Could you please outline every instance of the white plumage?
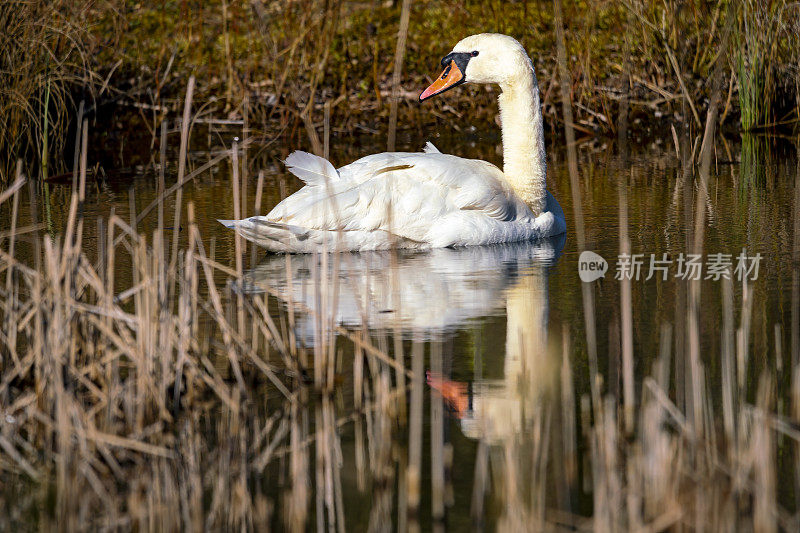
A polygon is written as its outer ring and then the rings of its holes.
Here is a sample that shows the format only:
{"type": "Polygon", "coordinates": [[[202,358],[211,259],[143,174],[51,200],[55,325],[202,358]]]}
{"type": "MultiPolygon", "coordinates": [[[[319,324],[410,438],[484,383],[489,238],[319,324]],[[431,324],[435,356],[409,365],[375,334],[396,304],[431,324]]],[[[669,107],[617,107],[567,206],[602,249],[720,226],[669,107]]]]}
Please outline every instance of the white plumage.
{"type": "Polygon", "coordinates": [[[325,250],[374,250],[395,247],[420,249],[503,243],[538,239],[563,233],[566,229],[563,213],[557,201],[546,191],[543,129],[538,90],[532,65],[521,45],[512,38],[494,34],[482,34],[464,39],[454,49],[464,69],[463,81],[497,82],[503,90],[500,100],[506,173],[490,163],[441,153],[429,142],[422,153],[384,153],[367,156],[337,170],[328,160],[303,152],[294,152],[285,160],[288,170],[306,183],[304,187],[280,203],[267,215],[235,221],[219,221],[257,244],[277,252],[311,252],[325,250]]]}

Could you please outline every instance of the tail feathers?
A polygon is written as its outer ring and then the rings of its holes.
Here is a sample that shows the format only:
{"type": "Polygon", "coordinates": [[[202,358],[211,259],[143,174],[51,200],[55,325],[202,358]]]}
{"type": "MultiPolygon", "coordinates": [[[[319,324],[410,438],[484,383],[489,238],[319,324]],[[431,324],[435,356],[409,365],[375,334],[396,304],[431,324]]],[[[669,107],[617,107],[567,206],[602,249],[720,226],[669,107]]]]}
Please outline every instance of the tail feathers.
{"type": "Polygon", "coordinates": [[[310,244],[308,241],[312,231],[298,226],[269,221],[261,217],[253,217],[248,219],[238,220],[218,220],[225,226],[236,231],[245,238],[267,249],[278,252],[289,252],[306,251],[305,248],[310,244]]]}
{"type": "Polygon", "coordinates": [[[424,147],[423,150],[426,153],[442,153],[435,146],[429,140],[424,147]]]}
{"type": "Polygon", "coordinates": [[[325,185],[326,182],[338,180],[339,176],[338,172],[332,164],[327,160],[321,157],[302,151],[295,151],[288,156],[284,162],[290,172],[310,186],[316,186],[325,185]]]}
{"type": "Polygon", "coordinates": [[[250,225],[256,232],[265,234],[271,238],[275,238],[279,240],[288,237],[301,241],[307,240],[309,234],[309,230],[298,226],[275,222],[260,218],[254,217],[249,219],[250,225]]]}

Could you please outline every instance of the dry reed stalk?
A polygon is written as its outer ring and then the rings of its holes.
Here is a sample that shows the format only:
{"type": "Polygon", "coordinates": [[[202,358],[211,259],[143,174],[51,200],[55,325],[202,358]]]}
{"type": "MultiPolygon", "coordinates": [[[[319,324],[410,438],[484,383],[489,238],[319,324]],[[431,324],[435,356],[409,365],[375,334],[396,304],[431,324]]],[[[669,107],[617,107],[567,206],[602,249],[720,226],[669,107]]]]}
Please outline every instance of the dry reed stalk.
{"type": "MultiPolygon", "coordinates": [[[[621,322],[622,372],[624,407],[624,417],[625,431],[629,434],[633,434],[634,424],[634,408],[636,401],[634,394],[633,341],[633,325],[631,295],[631,279],[634,274],[632,263],[631,271],[623,274],[620,283],[620,305],[622,318],[621,322]]],[[[619,216],[620,222],[619,245],[620,256],[626,255],[631,257],[631,248],[628,233],[627,183],[618,184],[619,192],[619,216]]]]}
{"type": "MultiPolygon", "coordinates": [[[[356,347],[354,351],[353,372],[353,387],[354,407],[357,412],[361,412],[364,394],[364,371],[363,366],[365,355],[362,349],[356,347]]],[[[359,476],[359,487],[362,487],[362,478],[359,476]]],[[[364,330],[362,329],[360,333],[364,336],[364,330]]],[[[357,437],[361,437],[361,435],[357,435],[357,437]]],[[[357,462],[358,460],[358,453],[357,455],[357,462]]]]}
{"type": "Polygon", "coordinates": [[[396,457],[398,474],[396,494],[397,492],[397,531],[408,531],[408,525],[407,521],[408,515],[407,497],[408,493],[406,489],[408,465],[407,466],[408,457],[401,453],[396,457]]]}
{"type": "Polygon", "coordinates": [[[331,103],[329,99],[324,105],[323,130],[323,156],[326,160],[330,160],[330,131],[331,109],[331,103]]]}
{"type": "MultiPolygon", "coordinates": [[[[319,261],[316,260],[311,263],[311,276],[314,281],[313,292],[314,303],[313,308],[322,310],[323,312],[313,314],[313,333],[314,337],[313,352],[313,362],[314,382],[315,388],[322,391],[323,385],[323,377],[324,367],[323,360],[325,348],[327,345],[327,338],[324,333],[323,329],[326,321],[324,314],[324,310],[327,308],[324,301],[327,276],[327,268],[320,268],[319,261]]],[[[324,261],[327,256],[327,250],[320,253],[314,253],[315,259],[321,259],[324,261]]],[[[289,324],[292,329],[294,324],[289,324]]]]}
{"type": "Polygon", "coordinates": [[[392,456],[392,435],[395,399],[392,389],[389,374],[385,369],[381,369],[376,375],[373,381],[375,407],[370,442],[374,459],[372,463],[373,475],[375,482],[375,504],[370,512],[369,529],[379,529],[393,520],[391,515],[393,500],[391,492],[394,486],[394,466],[392,456]]]}
{"type": "Polygon", "coordinates": [[[308,496],[307,487],[308,456],[304,447],[299,446],[304,432],[298,419],[299,415],[297,405],[292,405],[291,410],[291,467],[292,491],[286,504],[288,508],[285,515],[287,519],[287,528],[294,532],[299,533],[305,529],[306,511],[308,496]]]}
{"type": "Polygon", "coordinates": [[[567,486],[572,487],[576,480],[577,474],[576,432],[575,411],[576,406],[574,397],[572,368],[570,356],[571,352],[571,340],[568,325],[562,324],[562,362],[560,376],[561,399],[562,441],[564,449],[564,470],[567,486]]]}
{"type": "Polygon", "coordinates": [[[17,171],[15,174],[15,180],[10,186],[0,193],[0,205],[6,201],[11,197],[24,185],[25,181],[22,177],[21,164],[21,160],[17,162],[17,171]]]}
{"type": "Polygon", "coordinates": [[[659,345],[659,356],[656,363],[656,368],[654,372],[656,383],[663,388],[668,388],[670,383],[671,354],[672,334],[672,325],[668,323],[663,323],[661,327],[659,345]]]}
{"type": "MultiPolygon", "coordinates": [[[[308,366],[308,362],[304,350],[298,353],[297,344],[295,334],[295,304],[292,298],[287,300],[287,312],[289,325],[288,336],[287,334],[289,353],[291,358],[294,363],[294,370],[297,371],[300,367],[304,371],[308,366]]],[[[285,268],[287,284],[290,286],[292,282],[291,256],[286,253],[285,262],[286,268],[285,268]]],[[[281,317],[282,321],[284,317],[281,317]]]]}
{"type": "MultiPolygon", "coordinates": [[[[186,168],[186,156],[188,148],[192,101],[195,85],[195,79],[192,75],[188,81],[181,124],[181,130],[179,154],[177,180],[178,184],[182,184],[186,168]]],[[[173,235],[171,249],[171,257],[169,265],[170,279],[174,279],[174,273],[177,261],[178,251],[178,241],[180,233],[180,228],[182,201],[182,187],[178,187],[176,197],[175,212],[173,222],[173,235]]],[[[171,302],[173,297],[171,293],[170,300],[171,302]]]]}
{"type": "MultiPolygon", "coordinates": [[[[677,285],[674,312],[675,336],[674,372],[675,380],[675,402],[680,409],[685,410],[687,393],[685,387],[686,381],[685,376],[687,368],[687,333],[686,309],[687,285],[682,283],[677,285]]],[[[688,132],[689,126],[685,121],[681,137],[680,160],[681,168],[676,186],[676,197],[679,189],[683,191],[682,202],[683,224],[687,229],[684,241],[684,249],[690,250],[693,242],[692,235],[692,212],[693,188],[689,186],[693,176],[693,167],[691,163],[695,155],[690,154],[689,137],[688,132]]]]}
{"type": "MultiPolygon", "coordinates": [[[[81,129],[83,124],[84,102],[83,100],[79,103],[79,107],[76,122],[76,127],[75,142],[73,158],[73,182],[76,183],[78,176],[80,149],[82,145],[81,129]]],[[[44,179],[48,178],[45,174],[44,179]]]]}
{"type": "Polygon", "coordinates": [[[420,486],[422,474],[422,442],[423,420],[423,401],[424,347],[422,343],[415,340],[413,344],[411,353],[412,365],[412,376],[410,380],[411,394],[410,403],[409,442],[409,451],[408,468],[405,474],[406,478],[408,517],[409,530],[419,530],[419,524],[420,486]]]}
{"type": "Polygon", "coordinates": [[[320,141],[314,125],[313,120],[309,115],[309,112],[306,112],[301,115],[310,143],[311,143],[312,153],[318,156],[322,156],[324,151],[323,145],[320,141]]]}
{"type": "MultiPolygon", "coordinates": [[[[390,281],[393,301],[395,302],[395,306],[394,313],[398,316],[402,316],[402,302],[400,280],[397,274],[398,270],[398,262],[397,249],[390,250],[390,271],[392,274],[390,281]]],[[[405,369],[405,365],[404,361],[405,357],[403,345],[403,329],[399,320],[394,322],[392,330],[393,336],[393,346],[395,369],[405,369]]],[[[405,372],[397,371],[395,377],[400,398],[398,404],[398,424],[405,425],[407,421],[405,372]]],[[[366,310],[362,308],[362,323],[367,324],[369,319],[366,315],[366,310]]],[[[369,292],[369,281],[364,291],[369,292]]],[[[406,497],[404,494],[404,503],[407,504],[406,497]]],[[[404,475],[403,484],[407,482],[404,475]]]]}
{"type": "MultiPolygon", "coordinates": [[[[445,489],[444,478],[444,449],[444,405],[442,396],[431,389],[430,400],[431,464],[431,512],[434,523],[439,524],[444,520],[445,510],[444,493],[445,489]]],[[[430,357],[430,373],[435,376],[442,376],[442,346],[440,342],[434,341],[431,346],[430,357]]]]}
{"type": "MultiPolygon", "coordinates": [[[[791,356],[792,380],[791,384],[792,396],[792,410],[793,418],[796,422],[800,422],[800,157],[798,157],[794,188],[793,223],[792,270],[791,317],[791,356]]],[[[800,156],[800,144],[798,144],[797,152],[800,156]]],[[[797,453],[800,458],[800,448],[797,453]]]]}
{"type": "MultiPolygon", "coordinates": [[[[234,219],[238,220],[242,218],[242,201],[247,199],[240,197],[241,192],[239,174],[239,160],[238,156],[239,150],[238,142],[234,140],[231,150],[231,166],[234,219]]],[[[243,261],[242,238],[238,231],[234,233],[234,257],[237,279],[241,280],[243,272],[243,261]]],[[[244,326],[245,328],[243,300],[241,293],[237,293],[237,327],[240,337],[244,337],[244,326]]]]}
{"type": "MultiPolygon", "coordinates": [[[[705,209],[708,198],[708,179],[720,101],[723,67],[723,58],[727,57],[727,48],[733,22],[729,20],[723,35],[721,53],[715,67],[712,82],[714,87],[707,114],[700,159],[700,168],[698,176],[698,192],[696,201],[693,234],[692,253],[702,255],[705,226],[705,209]]],[[[702,435],[702,407],[701,390],[703,386],[700,380],[700,334],[699,329],[700,281],[694,278],[689,284],[687,323],[689,351],[689,365],[691,377],[692,420],[696,434],[702,435]]]]}
{"type": "MultiPolygon", "coordinates": [[[[617,126],[617,141],[624,158],[627,156],[628,143],[627,143],[629,120],[629,97],[632,85],[631,72],[631,48],[632,48],[630,35],[626,32],[623,47],[623,74],[622,83],[623,95],[619,102],[619,106],[617,126]]],[[[632,17],[629,9],[627,19],[628,26],[632,26],[632,17]]]]}
{"type": "Polygon", "coordinates": [[[344,531],[344,517],[341,499],[341,481],[339,475],[339,468],[341,451],[338,444],[337,425],[334,418],[333,405],[328,397],[324,395],[321,405],[316,406],[316,441],[316,506],[317,529],[321,531],[326,529],[325,525],[327,521],[329,531],[344,531]]]}
{"type": "Polygon", "coordinates": [[[229,20],[227,0],[222,0],[223,37],[224,49],[226,61],[226,101],[229,108],[232,104],[233,92],[234,74],[230,40],[228,18],[229,20]]]}
{"type": "MultiPolygon", "coordinates": [[[[327,367],[326,385],[328,394],[333,392],[335,377],[335,372],[337,359],[336,346],[336,330],[335,313],[330,313],[327,324],[328,338],[327,367]]],[[[336,310],[339,306],[340,261],[342,256],[337,253],[333,255],[332,282],[333,297],[330,306],[330,310],[336,310]]]]}
{"type": "Polygon", "coordinates": [[[159,169],[157,189],[157,213],[158,217],[157,219],[158,229],[164,228],[163,196],[165,189],[166,156],[167,142],[168,120],[164,119],[161,124],[160,135],[159,158],[159,169]]]}
{"type": "Polygon", "coordinates": [[[766,372],[760,378],[757,394],[756,405],[752,413],[752,447],[751,451],[753,464],[754,490],[754,511],[753,522],[754,530],[762,532],[772,532],[778,529],[776,519],[777,511],[775,488],[776,474],[774,466],[776,462],[774,436],[767,414],[769,410],[774,386],[771,376],[766,372]]]}
{"type": "MultiPolygon", "coordinates": [[[[196,266],[194,262],[195,238],[195,231],[190,231],[188,248],[184,258],[185,265],[183,282],[178,301],[178,321],[180,325],[177,342],[178,350],[175,368],[175,376],[173,388],[173,413],[178,413],[180,405],[180,393],[183,382],[183,372],[190,347],[190,336],[192,332],[190,322],[192,311],[190,294],[190,290],[196,289],[196,266]]],[[[194,227],[195,221],[194,205],[190,202],[188,209],[188,223],[190,227],[194,227]]],[[[162,288],[160,302],[166,302],[166,291],[162,288]]],[[[158,253],[163,254],[164,245],[154,246],[158,253]]],[[[165,274],[161,268],[160,277],[166,281],[165,274]]],[[[159,238],[164,235],[160,232],[156,232],[159,238]]],[[[164,130],[162,125],[162,139],[164,130]]]]}
{"type": "Polygon", "coordinates": [[[411,0],[403,0],[402,5],[396,46],[393,66],[392,81],[392,90],[390,104],[390,112],[387,145],[387,151],[392,152],[395,150],[399,95],[402,72],[403,61],[405,53],[408,34],[411,5],[411,0]]]}
{"type": "Polygon", "coordinates": [[[673,70],[678,81],[685,100],[689,106],[696,125],[698,128],[702,126],[702,124],[695,106],[693,99],[686,86],[684,78],[672,48],[665,41],[664,45],[668,58],[668,60],[673,70]]]}
{"type": "Polygon", "coordinates": [[[248,218],[247,211],[247,206],[249,179],[248,142],[251,134],[250,129],[250,101],[248,96],[245,96],[242,103],[243,111],[242,131],[241,160],[241,193],[240,197],[242,202],[241,209],[241,218],[248,218]]]}
{"type": "Polygon", "coordinates": [[[722,396],[723,424],[726,440],[732,448],[728,451],[733,458],[735,452],[735,446],[736,442],[734,413],[736,412],[736,390],[735,385],[738,381],[736,377],[736,364],[734,360],[734,342],[733,311],[734,307],[733,296],[733,288],[731,280],[723,277],[723,289],[722,293],[723,299],[722,356],[722,396]]]}
{"type": "MultiPolygon", "coordinates": [[[[566,56],[566,49],[561,0],[554,0],[554,22],[556,34],[557,54],[557,59],[559,74],[559,82],[564,120],[565,134],[573,209],[573,215],[578,251],[586,251],[586,238],[582,207],[580,177],[578,166],[574,128],[574,122],[570,89],[571,85],[566,56]]],[[[592,401],[597,410],[600,406],[600,389],[598,381],[599,375],[597,360],[597,350],[594,297],[592,290],[592,284],[582,282],[581,287],[585,330],[590,369],[590,382],[592,401]]]]}
{"type": "MultiPolygon", "coordinates": [[[[5,287],[6,297],[5,308],[5,318],[4,329],[7,333],[8,337],[7,346],[8,355],[12,358],[15,366],[19,367],[20,363],[16,348],[16,334],[17,328],[15,323],[10,319],[13,315],[13,305],[12,290],[15,280],[15,270],[13,265],[8,265],[6,272],[5,287]]],[[[15,256],[16,230],[19,201],[19,191],[25,183],[22,173],[22,161],[18,159],[16,168],[14,184],[0,195],[0,205],[11,195],[12,201],[12,205],[11,224],[8,251],[8,256],[12,258],[15,256]]],[[[5,358],[0,358],[0,362],[5,368],[6,364],[5,358]]]]}
{"type": "MultiPolygon", "coordinates": [[[[257,183],[254,204],[254,209],[253,216],[261,216],[261,206],[264,183],[264,170],[259,170],[257,179],[257,183]]],[[[257,262],[258,246],[251,246],[250,269],[255,269],[257,262]]]]}
{"type": "Polygon", "coordinates": [[[471,505],[471,515],[473,527],[477,530],[482,530],[484,523],[484,502],[487,489],[489,473],[488,465],[489,459],[489,451],[485,440],[481,440],[478,445],[478,449],[476,454],[474,480],[473,485],[471,505]]]}
{"type": "Polygon", "coordinates": [[[335,504],[336,521],[338,533],[342,533],[346,532],[345,513],[343,499],[343,493],[341,475],[341,467],[343,463],[343,456],[341,446],[340,436],[338,430],[338,424],[335,423],[333,406],[332,402],[326,399],[328,407],[328,432],[332,441],[333,455],[331,463],[331,468],[333,472],[333,488],[335,504]]]}
{"type": "Polygon", "coordinates": [[[316,431],[315,462],[315,486],[316,490],[314,491],[316,507],[315,512],[317,531],[325,531],[325,521],[324,498],[325,494],[323,490],[325,486],[324,472],[326,459],[325,456],[325,448],[322,444],[324,440],[323,434],[324,428],[321,422],[322,417],[321,413],[321,409],[318,404],[315,408],[316,431]]]}

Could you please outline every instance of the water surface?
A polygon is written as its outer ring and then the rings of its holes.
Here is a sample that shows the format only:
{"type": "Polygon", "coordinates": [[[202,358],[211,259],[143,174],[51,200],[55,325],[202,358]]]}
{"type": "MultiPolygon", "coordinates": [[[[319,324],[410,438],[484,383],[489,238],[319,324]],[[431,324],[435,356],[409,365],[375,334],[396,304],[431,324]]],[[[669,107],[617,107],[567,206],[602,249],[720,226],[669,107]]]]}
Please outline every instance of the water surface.
{"type": "MultiPolygon", "coordinates": [[[[609,261],[609,272],[591,285],[598,360],[591,361],[585,320],[586,290],[579,278],[574,199],[563,151],[550,145],[548,180],[567,217],[567,236],[542,242],[420,252],[350,253],[324,259],[320,255],[280,256],[247,247],[243,255],[246,273],[241,281],[216,273],[218,283],[231,285],[233,294],[266,295],[276,321],[291,308],[291,320],[282,322],[309,358],[321,346],[335,346],[337,386],[330,401],[310,401],[302,418],[307,436],[324,416],[336,421],[336,482],[347,530],[381,529],[388,524],[402,526],[415,518],[398,511],[410,505],[406,494],[409,466],[419,469],[421,494],[418,518],[423,525],[438,523],[457,531],[482,523],[490,529],[567,525],[597,514],[597,469],[591,467],[591,444],[585,422],[595,364],[601,397],[622,398],[621,283],[615,277],[620,249],[620,209],[626,211],[631,253],[643,255],[642,277],[630,281],[635,393],[641,400],[646,376],[666,373],[664,390],[677,409],[687,413],[687,285],[678,275],[678,257],[690,250],[697,185],[685,176],[671,141],[631,148],[626,155],[597,141],[579,145],[580,199],[587,248],[609,261]],[[388,361],[362,360],[346,332],[363,332],[405,369],[413,370],[423,391],[422,408],[388,361]],[[377,409],[354,412],[356,402],[375,402],[388,392],[377,389],[381,374],[402,398],[400,411],[377,409]],[[650,255],[671,260],[666,280],[659,273],[648,279],[650,255]],[[369,375],[374,383],[364,399],[356,382],[369,375]],[[669,357],[655,368],[664,340],[669,340],[669,357]]],[[[739,328],[747,305],[747,357],[737,362],[736,375],[742,399],[755,396],[758,379],[765,371],[776,377],[775,410],[787,415],[790,397],[792,284],[798,268],[792,264],[794,198],[799,166],[793,146],[777,138],[749,137],[719,140],[708,184],[704,254],[726,254],[735,268],[738,254],[761,257],[757,279],[742,283],[732,272],[733,320],[739,328]]],[[[215,221],[233,216],[230,164],[223,164],[194,180],[184,191],[183,202],[193,202],[204,244],[217,262],[233,267],[235,261],[234,235],[215,221]]],[[[88,221],[114,213],[128,220],[156,197],[157,174],[136,150],[142,165],[125,170],[106,167],[107,178],[92,185],[84,210],[88,221]]],[[[702,280],[700,314],[701,356],[711,426],[722,425],[722,380],[723,280],[702,280]]],[[[261,213],[301,186],[277,161],[289,148],[273,145],[262,155],[251,149],[245,173],[247,215],[255,213],[256,172],[266,172],[261,213]]],[[[275,527],[286,522],[293,487],[285,459],[277,459],[251,482],[262,485],[273,503],[275,527]]],[[[57,236],[65,224],[70,186],[49,185],[49,203],[41,196],[21,201],[21,219],[30,219],[34,205],[47,230],[57,236]]],[[[472,133],[432,140],[444,152],[502,164],[497,137],[472,133]]],[[[795,511],[795,474],[789,441],[782,441],[776,467],[778,503],[791,512],[795,511]]],[[[337,167],[382,148],[375,137],[332,138],[331,159],[337,167]]],[[[337,515],[314,495],[309,499],[307,526],[318,524],[320,512],[337,515]]],[[[211,158],[200,142],[190,156],[193,168],[211,158]]],[[[117,284],[126,288],[133,274],[120,264],[117,284]]],[[[171,226],[174,197],[165,202],[165,225],[171,226]]],[[[98,247],[89,228],[85,247],[91,255],[98,247]]],[[[156,221],[152,214],[139,227],[151,233],[156,221]]],[[[405,149],[420,149],[423,141],[405,139],[405,149]]],[[[315,489],[327,478],[316,478],[311,467],[309,481],[315,489]]],[[[218,140],[227,144],[237,132],[222,132],[218,140]]],[[[170,166],[166,185],[176,178],[170,166]]]]}

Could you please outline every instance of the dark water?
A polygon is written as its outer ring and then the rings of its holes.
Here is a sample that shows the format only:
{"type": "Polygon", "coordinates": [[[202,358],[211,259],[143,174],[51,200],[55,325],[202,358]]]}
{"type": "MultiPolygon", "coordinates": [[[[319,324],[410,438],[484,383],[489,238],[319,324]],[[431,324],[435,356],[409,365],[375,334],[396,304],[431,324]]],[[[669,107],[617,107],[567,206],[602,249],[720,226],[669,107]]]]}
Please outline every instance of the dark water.
{"type": "MultiPolygon", "coordinates": [[[[284,309],[287,297],[325,315],[328,327],[298,309],[294,327],[296,341],[312,350],[331,324],[354,330],[366,326],[389,352],[399,337],[405,367],[425,370],[420,451],[414,452],[414,401],[407,394],[402,422],[392,421],[387,443],[374,443],[379,415],[359,415],[337,427],[339,477],[346,530],[380,529],[388,524],[402,526],[406,518],[397,510],[406,504],[406,469],[418,454],[421,495],[418,519],[426,530],[444,507],[443,525],[456,532],[473,526],[477,495],[483,495],[483,523],[491,529],[555,527],[598,513],[590,441],[584,429],[582,403],[589,400],[592,366],[585,322],[585,295],[579,275],[574,202],[563,150],[549,147],[549,188],[567,214],[568,234],[545,242],[426,252],[349,254],[323,265],[318,255],[287,258],[246,249],[244,292],[257,293],[267,286],[278,292],[274,309],[284,309]],[[426,346],[413,356],[415,341],[426,346]]],[[[664,334],[671,344],[665,391],[677,408],[687,414],[686,283],[678,278],[678,257],[690,248],[697,185],[685,179],[671,139],[630,149],[626,157],[596,141],[579,145],[580,196],[587,248],[608,261],[606,277],[589,285],[593,297],[600,394],[621,400],[623,392],[621,283],[615,277],[620,247],[620,203],[626,203],[631,254],[644,254],[640,278],[631,281],[633,372],[638,406],[645,378],[653,373],[664,334]],[[671,260],[666,281],[658,274],[647,280],[651,254],[671,260]]],[[[754,400],[759,377],[766,371],[775,376],[774,411],[786,416],[790,403],[792,282],[799,266],[792,266],[794,196],[799,165],[793,143],[776,138],[719,139],[709,179],[702,278],[711,254],[726,254],[734,270],[740,253],[761,257],[757,278],[748,281],[749,302],[743,302],[743,283],[732,273],[734,326],[741,327],[744,304],[750,305],[747,352],[735,370],[741,402],[754,400]]],[[[228,163],[195,179],[184,191],[184,202],[193,202],[204,244],[222,264],[234,266],[234,235],[215,221],[234,216],[228,163]]],[[[107,178],[92,188],[85,206],[87,221],[114,212],[125,220],[155,199],[156,177],[144,156],[128,173],[113,169],[114,157],[106,162],[107,178]]],[[[722,426],[722,333],[724,312],[722,279],[701,282],[700,353],[713,427],[722,426]]],[[[272,145],[263,153],[250,149],[246,211],[253,215],[257,170],[266,171],[262,213],[301,185],[276,160],[290,148],[272,145]]],[[[502,163],[498,138],[476,133],[432,140],[444,152],[502,163]]],[[[336,419],[353,413],[353,347],[342,339],[341,385],[329,407],[336,419]]],[[[286,461],[279,460],[258,480],[274,500],[277,526],[284,523],[289,486],[286,461]]],[[[776,461],[778,503],[793,513],[795,493],[790,441],[782,441],[776,461]]],[[[378,138],[331,139],[332,162],[337,166],[382,149],[378,138]]],[[[69,186],[50,185],[50,207],[38,206],[53,235],[65,225],[69,186]]],[[[211,157],[200,146],[190,160],[195,168],[211,157]]],[[[310,496],[308,526],[315,527],[319,508],[310,496]]],[[[420,149],[425,139],[406,139],[403,149],[420,149]]],[[[122,265],[118,283],[124,287],[131,275],[122,265]]],[[[156,220],[151,215],[139,228],[151,232],[156,220]]],[[[165,205],[166,225],[171,226],[172,199],[165,205]]],[[[236,132],[223,132],[215,142],[229,142],[236,132]]],[[[86,247],[90,256],[95,245],[90,234],[86,247]]],[[[319,485],[312,470],[309,479],[312,489],[319,485]]],[[[135,149],[123,165],[141,156],[135,149]]],[[[174,180],[174,168],[168,169],[167,185],[174,180]]]]}

